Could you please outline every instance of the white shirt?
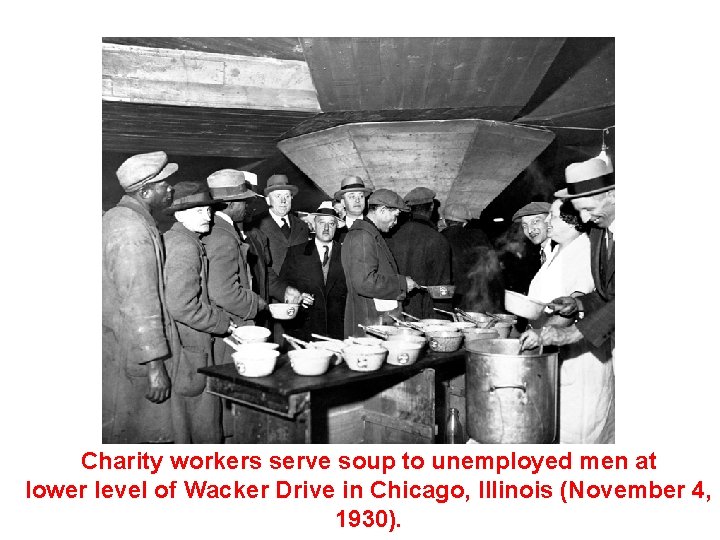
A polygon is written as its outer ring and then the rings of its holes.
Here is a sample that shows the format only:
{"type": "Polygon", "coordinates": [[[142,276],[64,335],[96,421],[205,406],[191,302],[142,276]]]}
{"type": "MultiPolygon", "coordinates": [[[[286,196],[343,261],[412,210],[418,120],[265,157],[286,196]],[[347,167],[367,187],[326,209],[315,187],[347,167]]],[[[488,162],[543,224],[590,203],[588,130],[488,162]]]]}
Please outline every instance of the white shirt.
{"type": "Polygon", "coordinates": [[[325,249],[324,251],[324,246],[328,246],[328,257],[330,258],[332,254],[332,242],[325,243],[320,241],[316,237],[315,242],[316,248],[319,255],[320,261],[322,265],[324,257],[325,249]]]}
{"type": "Polygon", "coordinates": [[[220,211],[216,211],[215,214],[216,215],[224,220],[230,224],[234,226],[234,223],[231,218],[224,213],[220,211]]]}
{"type": "Polygon", "coordinates": [[[281,217],[274,213],[275,212],[271,209],[270,208],[269,214],[272,218],[278,225],[281,229],[286,221],[283,220],[287,220],[287,224],[289,228],[290,226],[289,214],[283,217],[281,217]]]}

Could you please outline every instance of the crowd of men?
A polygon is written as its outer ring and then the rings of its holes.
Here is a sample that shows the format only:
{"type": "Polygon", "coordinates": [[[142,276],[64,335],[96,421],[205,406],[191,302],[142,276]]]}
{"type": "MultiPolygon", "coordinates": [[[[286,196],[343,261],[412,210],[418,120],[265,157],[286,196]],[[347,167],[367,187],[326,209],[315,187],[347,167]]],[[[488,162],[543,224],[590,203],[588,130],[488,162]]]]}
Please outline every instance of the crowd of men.
{"type": "MultiPolygon", "coordinates": [[[[103,214],[103,443],[157,442],[214,443],[223,441],[222,413],[219,399],[204,392],[206,380],[197,368],[230,362],[232,351],[223,339],[239,326],[262,325],[273,330],[273,339],[283,346],[282,332],[307,340],[314,333],[338,339],[366,334],[360,325],[391,324],[403,311],[419,318],[433,318],[435,306],[448,309],[454,305],[436,303],[421,286],[458,284],[457,306],[464,307],[463,294],[469,289],[473,260],[467,255],[488,242],[480,230],[465,227],[471,217],[464,206],[455,204],[444,209],[446,228],[440,233],[432,218],[439,205],[434,190],[418,186],[403,197],[388,189],[377,189],[356,175],[342,179],[333,201],[326,201],[303,221],[292,212],[292,201],[298,190],[285,175],[271,175],[262,194],[258,193],[256,174],[227,168],[213,173],[203,182],[180,182],[171,187],[167,180],[179,167],[160,151],[129,157],[116,172],[125,194],[117,205],[103,214]],[[275,301],[301,304],[298,316],[291,321],[274,321],[266,308],[275,301]],[[249,204],[263,195],[269,208],[267,214],[248,221],[249,204]],[[161,211],[175,218],[175,223],[162,236],[151,213],[161,211]]],[[[581,339],[589,325],[583,322],[558,332],[546,331],[536,340],[551,344],[581,339]]],[[[597,298],[561,300],[563,316],[570,317],[595,305],[597,298]]],[[[533,216],[527,212],[520,216],[533,243],[542,244],[533,216]]],[[[581,211],[592,217],[595,210],[589,202],[581,211]]]]}

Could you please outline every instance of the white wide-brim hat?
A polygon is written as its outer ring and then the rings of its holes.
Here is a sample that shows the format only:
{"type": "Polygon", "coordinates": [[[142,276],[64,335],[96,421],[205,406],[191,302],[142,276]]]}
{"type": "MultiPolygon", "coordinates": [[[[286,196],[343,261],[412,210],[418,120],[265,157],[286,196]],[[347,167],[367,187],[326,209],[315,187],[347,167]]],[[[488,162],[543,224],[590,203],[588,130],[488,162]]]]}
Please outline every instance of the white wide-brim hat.
{"type": "Polygon", "coordinates": [[[612,164],[600,158],[595,157],[583,162],[575,163],[568,165],[565,170],[566,184],[566,188],[555,192],[555,197],[565,199],[570,199],[589,196],[601,193],[615,188],[614,181],[614,170],[612,164]]]}

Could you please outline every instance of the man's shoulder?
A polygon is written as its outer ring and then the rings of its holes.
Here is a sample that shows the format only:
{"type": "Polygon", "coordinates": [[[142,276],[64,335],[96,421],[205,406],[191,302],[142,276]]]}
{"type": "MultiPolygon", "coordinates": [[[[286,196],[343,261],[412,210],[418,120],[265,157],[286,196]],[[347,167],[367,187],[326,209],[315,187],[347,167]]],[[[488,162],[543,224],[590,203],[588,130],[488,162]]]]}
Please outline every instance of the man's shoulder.
{"type": "Polygon", "coordinates": [[[152,233],[159,234],[155,223],[149,223],[147,219],[138,212],[128,207],[116,206],[107,211],[102,217],[103,235],[109,235],[116,234],[131,235],[135,236],[140,235],[151,235],[152,233]]]}

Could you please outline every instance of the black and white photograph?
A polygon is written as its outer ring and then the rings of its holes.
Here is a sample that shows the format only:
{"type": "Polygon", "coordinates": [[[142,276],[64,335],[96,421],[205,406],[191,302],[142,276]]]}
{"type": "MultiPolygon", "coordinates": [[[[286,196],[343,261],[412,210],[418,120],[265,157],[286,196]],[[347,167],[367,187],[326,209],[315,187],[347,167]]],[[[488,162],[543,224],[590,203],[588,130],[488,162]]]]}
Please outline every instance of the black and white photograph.
{"type": "Polygon", "coordinates": [[[102,222],[103,364],[102,441],[108,443],[613,443],[615,407],[614,337],[615,333],[615,39],[611,37],[525,37],[102,38],[102,222]]]}

